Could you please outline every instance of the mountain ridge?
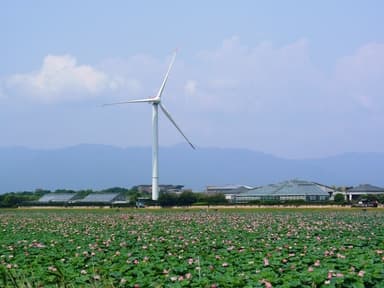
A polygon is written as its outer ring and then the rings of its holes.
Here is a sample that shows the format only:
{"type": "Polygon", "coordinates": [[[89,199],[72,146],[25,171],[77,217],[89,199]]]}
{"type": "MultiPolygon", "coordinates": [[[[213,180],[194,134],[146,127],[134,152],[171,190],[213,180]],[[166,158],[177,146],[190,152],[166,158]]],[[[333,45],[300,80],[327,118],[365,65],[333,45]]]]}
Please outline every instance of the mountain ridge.
{"type": "MultiPolygon", "coordinates": [[[[351,152],[322,158],[304,159],[288,159],[261,152],[239,148],[220,148],[210,147],[193,150],[185,145],[159,147],[160,184],[181,184],[196,191],[202,191],[208,185],[244,184],[254,186],[259,186],[295,178],[318,182],[328,185],[352,186],[364,183],[380,186],[384,185],[383,173],[384,169],[384,153],[370,152],[363,153],[351,152]]],[[[62,148],[48,149],[36,149],[20,147],[0,147],[0,193],[24,191],[32,191],[38,188],[54,190],[59,189],[91,189],[98,190],[117,186],[126,187],[142,184],[147,184],[151,182],[151,147],[129,147],[125,148],[108,145],[90,144],[81,144],[62,148]]]]}

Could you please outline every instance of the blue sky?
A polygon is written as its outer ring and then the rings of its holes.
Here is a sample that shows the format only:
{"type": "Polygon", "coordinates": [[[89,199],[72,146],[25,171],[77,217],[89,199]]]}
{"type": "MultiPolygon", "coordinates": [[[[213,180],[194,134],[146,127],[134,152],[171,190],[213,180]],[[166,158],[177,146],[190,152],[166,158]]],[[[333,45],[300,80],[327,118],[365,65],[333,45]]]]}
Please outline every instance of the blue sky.
{"type": "MultiPolygon", "coordinates": [[[[107,144],[125,147],[132,146],[149,146],[151,142],[151,108],[147,105],[129,105],[101,108],[103,103],[153,96],[160,85],[174,47],[180,48],[164,94],[164,103],[183,130],[197,147],[208,146],[246,148],[289,158],[321,157],[347,152],[384,152],[384,38],[383,1],[126,1],[2,1],[0,3],[0,146],[24,146],[36,148],[52,148],[87,143],[107,144]]],[[[160,117],[160,145],[172,145],[183,142],[182,138],[165,118],[160,117]]]]}

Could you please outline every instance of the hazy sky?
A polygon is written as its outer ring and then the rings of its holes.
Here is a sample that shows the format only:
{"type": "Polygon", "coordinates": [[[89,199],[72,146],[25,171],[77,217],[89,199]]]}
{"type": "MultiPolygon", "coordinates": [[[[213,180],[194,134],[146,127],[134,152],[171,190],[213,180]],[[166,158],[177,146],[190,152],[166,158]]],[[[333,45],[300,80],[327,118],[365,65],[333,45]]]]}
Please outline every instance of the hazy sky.
{"type": "MultiPolygon", "coordinates": [[[[174,48],[180,48],[164,94],[164,103],[185,133],[197,147],[241,147],[291,158],[320,157],[346,152],[384,152],[384,1],[199,1],[30,1],[0,0],[0,146],[22,146],[44,148],[61,147],[83,143],[109,144],[123,147],[151,145],[151,107],[143,103],[101,108],[100,104],[153,96],[160,85],[174,48]]],[[[160,116],[160,146],[182,143],[183,139],[165,118],[160,116]]]]}

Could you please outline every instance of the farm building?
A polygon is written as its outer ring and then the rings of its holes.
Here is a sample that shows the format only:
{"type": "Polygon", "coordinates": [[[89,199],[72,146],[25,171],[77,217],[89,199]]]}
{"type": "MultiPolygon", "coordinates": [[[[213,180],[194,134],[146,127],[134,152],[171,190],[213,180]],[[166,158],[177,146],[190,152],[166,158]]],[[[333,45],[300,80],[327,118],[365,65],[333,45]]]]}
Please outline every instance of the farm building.
{"type": "Polygon", "coordinates": [[[76,195],[76,193],[50,193],[43,195],[38,201],[38,203],[67,203],[74,199],[76,195]]]}
{"type": "Polygon", "coordinates": [[[301,200],[311,202],[327,201],[330,197],[330,195],[333,191],[326,186],[317,183],[300,180],[295,179],[275,184],[271,184],[266,186],[259,187],[233,196],[231,201],[235,203],[247,203],[251,201],[284,201],[301,200]]]}
{"type": "MultiPolygon", "coordinates": [[[[160,192],[173,193],[181,193],[183,190],[184,185],[178,185],[164,184],[160,184],[159,187],[160,192]]],[[[139,185],[135,187],[141,193],[146,193],[150,194],[152,191],[152,185],[144,184],[146,185],[139,185]]]]}
{"type": "Polygon", "coordinates": [[[249,186],[243,185],[226,185],[224,186],[207,186],[205,192],[208,194],[224,194],[227,200],[231,200],[234,196],[235,195],[246,192],[254,188],[249,186]]]}
{"type": "Polygon", "coordinates": [[[252,189],[254,188],[249,186],[243,185],[228,185],[224,186],[207,186],[206,189],[206,193],[213,194],[217,193],[228,194],[238,194],[252,189]]]}
{"type": "Polygon", "coordinates": [[[355,187],[347,189],[346,194],[347,197],[350,201],[358,199],[363,196],[368,195],[377,195],[384,194],[384,188],[379,187],[368,184],[362,184],[355,187]]]}
{"type": "Polygon", "coordinates": [[[123,194],[117,193],[91,193],[84,198],[76,202],[83,203],[92,203],[99,204],[103,203],[108,204],[117,203],[121,203],[126,202],[126,198],[123,194]]]}
{"type": "Polygon", "coordinates": [[[85,197],[78,194],[80,193],[49,193],[42,196],[37,202],[37,204],[45,205],[48,204],[56,205],[69,204],[75,205],[79,204],[81,205],[104,204],[118,204],[127,203],[125,195],[118,193],[91,193],[85,197]]]}

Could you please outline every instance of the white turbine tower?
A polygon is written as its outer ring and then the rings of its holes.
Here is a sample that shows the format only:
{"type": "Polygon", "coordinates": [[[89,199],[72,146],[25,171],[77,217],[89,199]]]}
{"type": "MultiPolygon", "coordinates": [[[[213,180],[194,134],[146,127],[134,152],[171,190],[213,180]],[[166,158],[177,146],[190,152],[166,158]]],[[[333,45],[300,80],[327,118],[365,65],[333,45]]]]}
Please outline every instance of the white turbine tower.
{"type": "Polygon", "coordinates": [[[152,131],[153,135],[152,146],[152,199],[157,201],[159,194],[159,179],[158,156],[158,108],[159,106],[166,116],[172,123],[185,139],[194,150],[195,148],[193,144],[192,144],[179,127],[173,119],[161,101],[162,94],[166,85],[169,73],[175,60],[176,55],[177,51],[175,51],[173,55],[169,66],[161,86],[157,93],[155,97],[145,99],[133,100],[114,103],[106,104],[103,105],[115,105],[133,103],[140,103],[144,102],[152,104],[152,131]]]}

